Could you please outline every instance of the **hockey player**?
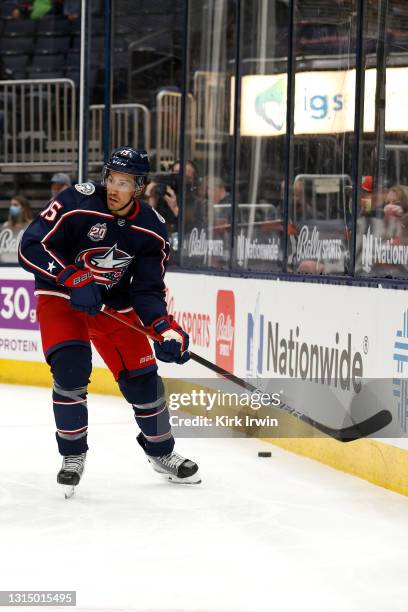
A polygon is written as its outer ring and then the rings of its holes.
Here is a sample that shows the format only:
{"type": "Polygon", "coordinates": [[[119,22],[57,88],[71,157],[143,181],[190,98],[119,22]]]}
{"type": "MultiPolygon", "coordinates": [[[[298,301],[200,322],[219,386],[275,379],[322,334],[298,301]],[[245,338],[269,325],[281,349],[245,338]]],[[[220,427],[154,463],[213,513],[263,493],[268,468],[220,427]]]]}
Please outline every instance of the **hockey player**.
{"type": "Polygon", "coordinates": [[[164,339],[154,343],[156,357],[166,362],[185,363],[190,357],[188,350],[189,337],[167,312],[164,296],[164,276],[169,254],[169,246],[164,221],[152,208],[141,200],[150,167],[147,152],[124,146],[114,151],[104,169],[102,186],[84,182],[67,189],[54,198],[25,231],[20,246],[19,259],[22,266],[34,274],[38,299],[37,312],[45,357],[50,366],[53,378],[53,402],[58,449],[63,458],[62,467],[57,477],[58,483],[74,487],[79,483],[83,472],[88,445],[87,387],[91,371],[91,341],[113,374],[125,399],[132,405],[136,421],[141,430],[137,439],[153,468],[174,482],[199,484],[198,467],[196,463],[175,453],[162,379],[158,376],[156,361],[146,337],[102,313],[105,306],[118,311],[131,322],[141,322],[164,339]]]}

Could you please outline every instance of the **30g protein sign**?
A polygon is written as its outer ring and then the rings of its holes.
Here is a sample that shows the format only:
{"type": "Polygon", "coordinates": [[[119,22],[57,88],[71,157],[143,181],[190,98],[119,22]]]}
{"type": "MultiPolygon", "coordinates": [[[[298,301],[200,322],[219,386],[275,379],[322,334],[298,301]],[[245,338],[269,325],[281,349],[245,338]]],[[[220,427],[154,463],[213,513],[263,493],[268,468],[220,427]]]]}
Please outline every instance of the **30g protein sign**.
{"type": "Polygon", "coordinates": [[[34,294],[34,285],[33,281],[0,279],[0,328],[7,329],[15,329],[36,330],[39,328],[36,316],[36,298],[34,294]]]}

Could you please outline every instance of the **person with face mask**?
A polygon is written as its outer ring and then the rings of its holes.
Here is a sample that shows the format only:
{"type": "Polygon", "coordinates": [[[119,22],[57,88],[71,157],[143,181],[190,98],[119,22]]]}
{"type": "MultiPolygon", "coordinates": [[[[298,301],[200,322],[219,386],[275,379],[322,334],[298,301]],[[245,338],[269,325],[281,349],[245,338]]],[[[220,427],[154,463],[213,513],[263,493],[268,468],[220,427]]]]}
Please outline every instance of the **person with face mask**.
{"type": "Polygon", "coordinates": [[[7,221],[0,226],[0,263],[18,263],[18,246],[25,229],[33,219],[30,203],[24,196],[18,195],[11,198],[7,221]]]}

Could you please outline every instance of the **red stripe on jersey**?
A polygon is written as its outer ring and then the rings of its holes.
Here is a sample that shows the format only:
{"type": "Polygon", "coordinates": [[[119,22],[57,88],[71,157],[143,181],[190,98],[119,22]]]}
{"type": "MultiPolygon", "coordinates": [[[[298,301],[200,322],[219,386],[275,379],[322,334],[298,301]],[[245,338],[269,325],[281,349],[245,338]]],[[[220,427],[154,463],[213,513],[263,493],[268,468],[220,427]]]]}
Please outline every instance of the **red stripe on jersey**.
{"type": "Polygon", "coordinates": [[[133,221],[139,213],[140,211],[140,205],[139,201],[135,200],[135,211],[130,216],[126,217],[128,221],[133,221]]]}
{"type": "Polygon", "coordinates": [[[63,214],[55,225],[46,236],[45,235],[41,242],[44,243],[48,240],[57,229],[61,222],[65,220],[65,218],[75,214],[87,214],[94,215],[106,218],[114,218],[114,216],[109,214],[95,211],[88,211],[77,209],[63,214]]]}

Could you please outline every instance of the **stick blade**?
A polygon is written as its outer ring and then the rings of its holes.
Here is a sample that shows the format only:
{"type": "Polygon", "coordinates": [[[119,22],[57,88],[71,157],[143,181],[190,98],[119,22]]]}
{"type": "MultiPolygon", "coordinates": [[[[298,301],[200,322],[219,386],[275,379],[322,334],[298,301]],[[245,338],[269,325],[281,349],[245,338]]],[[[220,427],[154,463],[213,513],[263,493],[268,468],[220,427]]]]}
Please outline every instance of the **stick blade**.
{"type": "Polygon", "coordinates": [[[320,424],[316,426],[321,431],[341,442],[345,443],[354,441],[371,435],[384,428],[392,422],[392,414],[387,410],[382,410],[368,418],[360,423],[355,424],[341,429],[334,429],[320,424]]]}

